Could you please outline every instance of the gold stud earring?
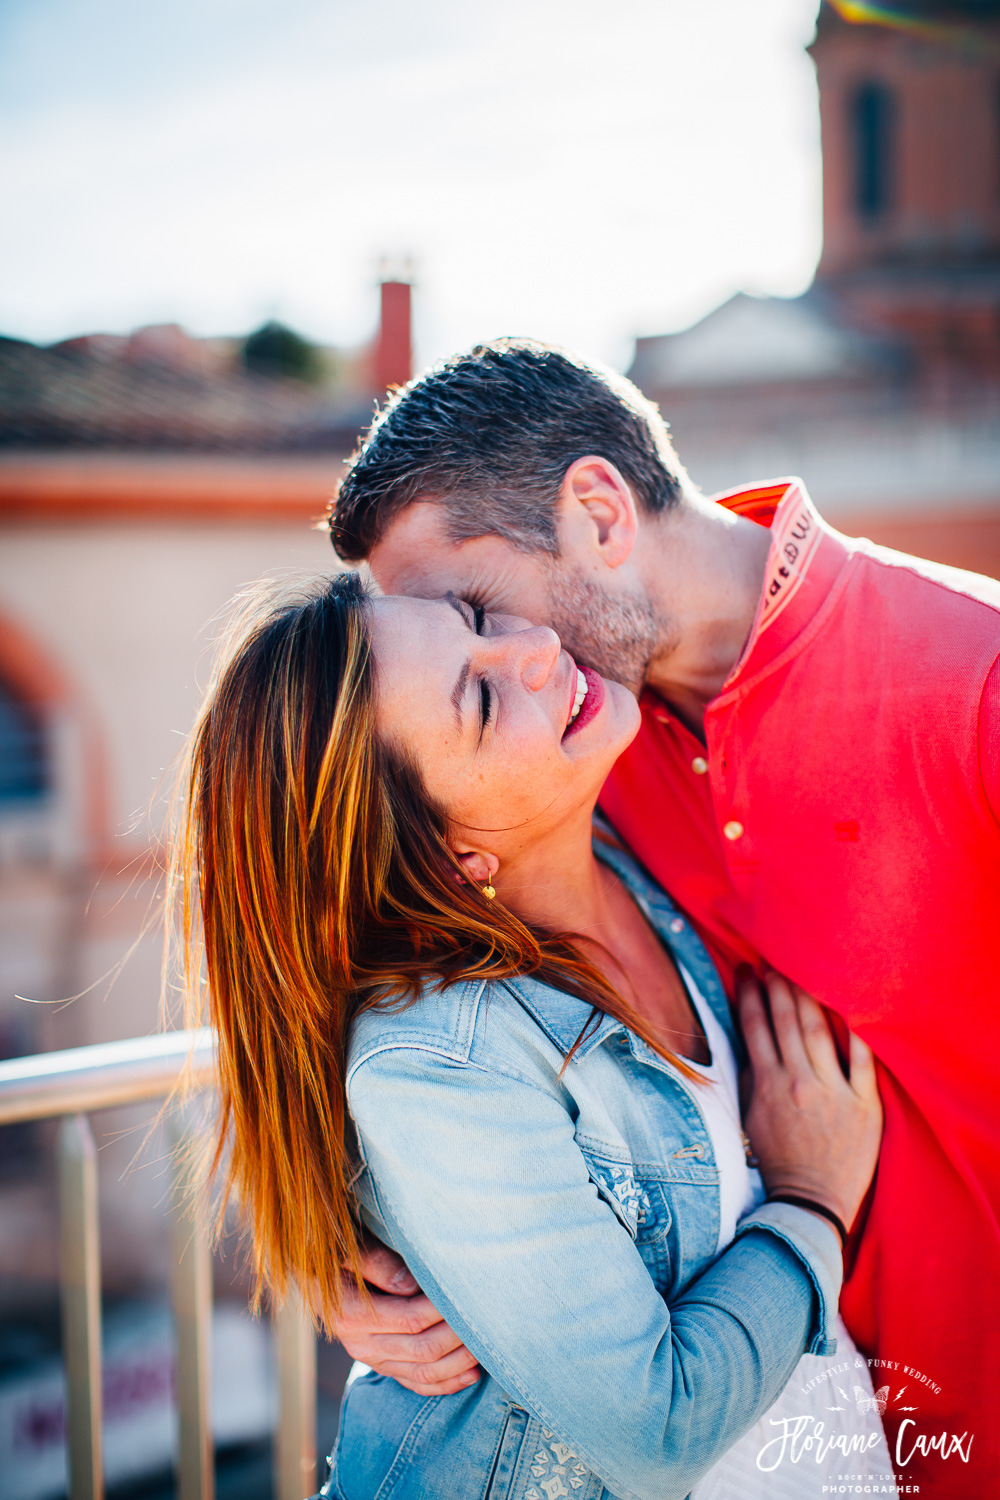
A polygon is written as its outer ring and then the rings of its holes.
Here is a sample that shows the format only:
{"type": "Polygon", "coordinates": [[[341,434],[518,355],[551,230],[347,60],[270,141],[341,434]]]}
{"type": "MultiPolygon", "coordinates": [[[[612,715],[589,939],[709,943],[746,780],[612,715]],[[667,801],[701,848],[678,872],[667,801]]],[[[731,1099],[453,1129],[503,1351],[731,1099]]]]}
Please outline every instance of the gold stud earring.
{"type": "Polygon", "coordinates": [[[488,883],[482,888],[482,892],[488,900],[494,900],[496,893],[492,883],[492,877],[488,877],[488,883]]]}

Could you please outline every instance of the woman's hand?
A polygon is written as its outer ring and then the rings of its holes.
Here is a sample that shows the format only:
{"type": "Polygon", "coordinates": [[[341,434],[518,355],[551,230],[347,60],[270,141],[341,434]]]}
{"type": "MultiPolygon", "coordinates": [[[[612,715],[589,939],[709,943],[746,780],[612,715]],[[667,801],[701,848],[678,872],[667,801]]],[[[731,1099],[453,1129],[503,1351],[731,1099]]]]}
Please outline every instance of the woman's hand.
{"type": "Polygon", "coordinates": [[[744,1123],[768,1192],[787,1192],[810,1198],[833,1210],[850,1229],[873,1177],[881,1140],[883,1118],[871,1049],[855,1034],[850,1033],[849,1079],[841,1068],[829,1023],[818,1003],[780,976],[771,973],[765,981],[770,1005],[770,1023],[758,982],[751,979],[740,985],[739,1011],[752,1069],[752,1092],[744,1123]]]}

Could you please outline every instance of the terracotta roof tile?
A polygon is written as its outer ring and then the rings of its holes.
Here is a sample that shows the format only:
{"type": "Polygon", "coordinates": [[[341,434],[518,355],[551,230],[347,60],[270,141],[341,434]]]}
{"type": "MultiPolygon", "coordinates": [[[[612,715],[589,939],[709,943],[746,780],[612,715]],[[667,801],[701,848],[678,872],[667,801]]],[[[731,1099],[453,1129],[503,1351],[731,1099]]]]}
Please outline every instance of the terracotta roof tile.
{"type": "Polygon", "coordinates": [[[0,445],[7,447],[72,446],[210,451],[279,452],[345,452],[371,417],[372,402],[359,393],[341,396],[288,379],[273,380],[239,371],[215,374],[148,361],[142,362],[71,348],[42,348],[20,340],[0,337],[0,445]]]}

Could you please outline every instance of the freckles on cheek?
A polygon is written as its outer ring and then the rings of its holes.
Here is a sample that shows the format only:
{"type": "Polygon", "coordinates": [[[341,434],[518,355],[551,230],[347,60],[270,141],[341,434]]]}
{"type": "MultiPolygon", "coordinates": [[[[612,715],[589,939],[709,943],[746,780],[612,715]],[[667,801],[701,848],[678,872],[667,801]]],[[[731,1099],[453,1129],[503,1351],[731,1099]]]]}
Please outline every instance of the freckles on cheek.
{"type": "Polygon", "coordinates": [[[482,768],[476,767],[469,770],[462,778],[456,789],[456,802],[464,811],[466,815],[473,819],[487,808],[503,800],[502,791],[497,787],[495,778],[482,768]]]}
{"type": "Polygon", "coordinates": [[[425,778],[425,783],[432,797],[455,821],[469,825],[474,824],[477,816],[490,803],[491,779],[487,771],[478,765],[472,764],[463,756],[448,765],[441,764],[445,757],[439,751],[437,764],[425,778]]]}

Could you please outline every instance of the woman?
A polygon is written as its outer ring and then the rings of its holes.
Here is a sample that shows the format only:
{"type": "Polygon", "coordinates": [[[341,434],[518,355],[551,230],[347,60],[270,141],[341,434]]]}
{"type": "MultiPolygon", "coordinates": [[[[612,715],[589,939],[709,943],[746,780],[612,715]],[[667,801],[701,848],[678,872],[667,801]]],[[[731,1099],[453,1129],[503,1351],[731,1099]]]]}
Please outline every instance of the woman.
{"type": "Polygon", "coordinates": [[[190,912],[200,899],[211,1018],[217,1032],[221,1110],[218,1159],[250,1215],[257,1272],[280,1295],[292,1278],[306,1288],[321,1322],[338,1309],[344,1268],[360,1280],[359,1241],[365,1227],[399,1252],[489,1376],[453,1396],[422,1398],[372,1373],[349,1386],[328,1493],[343,1500],[413,1496],[540,1500],[765,1493],[817,1495],[827,1474],[891,1473],[864,1365],[841,1377],[871,1406],[864,1419],[817,1373],[856,1355],[836,1317],[843,1227],[852,1224],[875,1170],[881,1117],[870,1052],[852,1036],[848,1080],[819,1007],[772,979],[769,1021],[756,986],[747,986],[740,1009],[755,1082],[746,1121],[771,1202],[748,1163],[735,1100],[738,1043],[714,966],[687,922],[608,834],[591,837],[594,805],[605,774],[637,730],[638,708],[628,691],[573,663],[552,631],[448,601],[370,598],[352,575],[252,598],[227,648],[192,742],[182,868],[189,976],[199,972],[190,912]]]}

